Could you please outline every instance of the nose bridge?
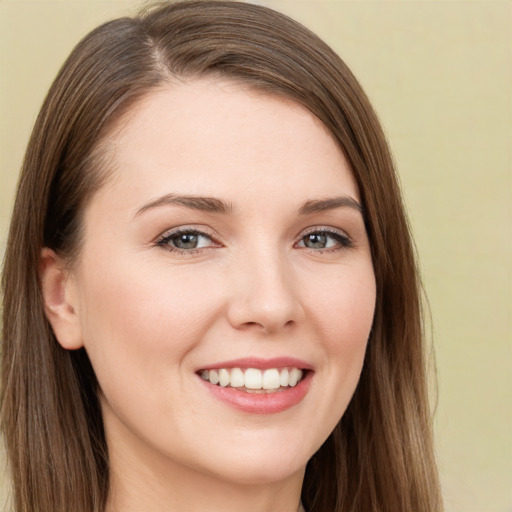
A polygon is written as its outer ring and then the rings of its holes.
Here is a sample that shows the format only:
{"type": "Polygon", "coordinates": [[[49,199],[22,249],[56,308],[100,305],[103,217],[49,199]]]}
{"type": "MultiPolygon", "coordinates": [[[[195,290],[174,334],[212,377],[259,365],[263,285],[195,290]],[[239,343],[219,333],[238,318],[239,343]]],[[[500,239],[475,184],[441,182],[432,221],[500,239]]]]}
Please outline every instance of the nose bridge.
{"type": "Polygon", "coordinates": [[[237,271],[234,276],[235,282],[234,292],[231,298],[229,313],[230,321],[235,327],[239,328],[251,326],[268,333],[276,331],[283,327],[291,325],[299,321],[302,313],[302,307],[295,286],[291,264],[284,251],[275,246],[271,247],[267,245],[249,253],[241,254],[237,263],[237,271]]]}

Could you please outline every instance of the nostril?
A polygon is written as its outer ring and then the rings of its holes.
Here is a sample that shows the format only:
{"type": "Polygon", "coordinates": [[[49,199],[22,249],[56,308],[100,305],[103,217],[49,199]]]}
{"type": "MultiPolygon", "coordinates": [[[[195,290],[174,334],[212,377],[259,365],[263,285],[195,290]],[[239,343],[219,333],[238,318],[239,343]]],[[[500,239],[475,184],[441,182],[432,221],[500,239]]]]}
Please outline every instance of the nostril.
{"type": "Polygon", "coordinates": [[[238,327],[243,329],[246,328],[259,328],[264,329],[263,325],[257,322],[252,322],[245,322],[238,327]]]}
{"type": "Polygon", "coordinates": [[[239,330],[258,331],[265,334],[270,334],[275,331],[285,328],[286,329],[290,329],[297,323],[293,320],[289,320],[281,325],[274,323],[270,321],[266,321],[258,322],[254,321],[244,322],[238,325],[237,328],[239,330]]]}

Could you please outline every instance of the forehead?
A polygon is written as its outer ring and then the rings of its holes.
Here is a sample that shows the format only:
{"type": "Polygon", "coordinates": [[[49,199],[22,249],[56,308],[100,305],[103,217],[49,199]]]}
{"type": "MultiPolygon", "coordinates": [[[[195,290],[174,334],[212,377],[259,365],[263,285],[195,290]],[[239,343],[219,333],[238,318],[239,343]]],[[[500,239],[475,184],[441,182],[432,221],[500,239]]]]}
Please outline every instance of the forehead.
{"type": "Polygon", "coordinates": [[[358,193],[351,171],[335,140],[325,126],[304,107],[288,99],[269,95],[230,81],[215,79],[203,79],[192,81],[168,84],[146,95],[120,120],[110,135],[108,143],[114,186],[135,189],[149,196],[173,192],[214,196],[223,194],[240,197],[257,194],[267,194],[277,188],[291,197],[296,193],[303,196],[305,192],[313,196],[332,195],[330,188],[337,187],[356,198],[358,193]]]}

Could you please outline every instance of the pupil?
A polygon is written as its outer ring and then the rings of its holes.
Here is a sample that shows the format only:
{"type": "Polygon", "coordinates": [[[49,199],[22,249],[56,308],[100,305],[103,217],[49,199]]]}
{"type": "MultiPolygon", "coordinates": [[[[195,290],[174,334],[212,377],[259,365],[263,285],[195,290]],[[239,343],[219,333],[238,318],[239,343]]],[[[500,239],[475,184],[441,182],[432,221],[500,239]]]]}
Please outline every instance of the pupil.
{"type": "Polygon", "coordinates": [[[307,236],[305,241],[305,245],[310,248],[325,248],[327,243],[327,236],[324,234],[312,234],[307,236]]]}
{"type": "Polygon", "coordinates": [[[197,247],[198,240],[198,236],[194,234],[182,234],[180,235],[179,235],[175,243],[175,244],[178,248],[187,249],[192,249],[197,247]]]}

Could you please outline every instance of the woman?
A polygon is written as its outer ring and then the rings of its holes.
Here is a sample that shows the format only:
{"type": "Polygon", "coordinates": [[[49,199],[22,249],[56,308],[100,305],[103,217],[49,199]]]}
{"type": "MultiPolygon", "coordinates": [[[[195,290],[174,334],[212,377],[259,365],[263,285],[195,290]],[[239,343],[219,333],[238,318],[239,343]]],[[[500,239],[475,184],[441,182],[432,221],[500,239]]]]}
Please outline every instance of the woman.
{"type": "Polygon", "coordinates": [[[94,30],[72,52],[49,91],[29,142],[12,220],[3,275],[2,423],[12,475],[15,511],[265,510],[294,511],[430,511],[442,508],[433,454],[425,378],[418,282],[412,247],[389,151],[371,105],[345,64],[318,38],[292,20],[263,7],[233,2],[188,1],[162,4],[137,17],[117,19],[94,30]]]}

